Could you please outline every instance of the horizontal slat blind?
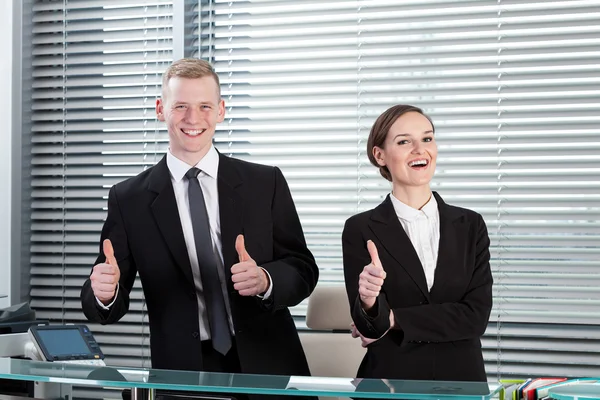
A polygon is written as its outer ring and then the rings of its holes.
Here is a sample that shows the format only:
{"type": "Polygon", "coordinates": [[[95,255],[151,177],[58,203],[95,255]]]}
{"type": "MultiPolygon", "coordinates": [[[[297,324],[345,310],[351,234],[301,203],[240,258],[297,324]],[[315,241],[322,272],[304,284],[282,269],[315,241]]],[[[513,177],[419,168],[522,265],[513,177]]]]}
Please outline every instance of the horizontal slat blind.
{"type": "Polygon", "coordinates": [[[600,146],[599,109],[600,79],[597,72],[600,61],[598,26],[600,22],[600,1],[526,2],[502,0],[499,8],[498,141],[498,183],[499,203],[496,229],[499,252],[496,280],[500,296],[496,299],[500,356],[498,374],[563,375],[599,376],[600,359],[598,333],[600,326],[600,221],[600,146]],[[527,323],[531,336],[515,336],[510,330],[513,323],[527,323]],[[568,336],[557,333],[573,326],[568,336]]]}
{"type": "MultiPolygon", "coordinates": [[[[346,217],[379,204],[390,188],[366,159],[366,136],[376,116],[394,103],[411,103],[423,107],[435,120],[440,154],[433,186],[448,202],[478,210],[485,218],[492,241],[492,266],[495,277],[493,317],[483,342],[489,376],[600,375],[599,335],[600,207],[598,100],[600,94],[598,37],[600,22],[600,0],[543,1],[451,0],[364,1],[202,0],[197,4],[197,56],[213,61],[220,76],[228,113],[214,140],[220,152],[251,161],[280,166],[288,179],[308,241],[321,269],[321,282],[341,282],[341,230],[346,217]]],[[[32,157],[31,298],[39,317],[68,322],[83,321],[78,296],[98,249],[98,235],[105,217],[108,187],[156,163],[168,148],[168,134],[154,119],[154,101],[160,90],[160,77],[172,57],[173,39],[171,1],[134,0],[122,5],[90,0],[37,1],[33,5],[32,157]]],[[[111,363],[119,365],[149,365],[148,335],[142,291],[137,282],[132,293],[131,311],[118,325],[92,327],[111,363]]],[[[305,303],[293,309],[298,318],[305,314],[305,303]]]]}
{"type": "MultiPolygon", "coordinates": [[[[365,142],[374,119],[389,106],[402,102],[420,106],[435,119],[439,149],[438,168],[432,186],[450,203],[474,209],[484,215],[491,238],[492,267],[495,276],[494,307],[484,344],[489,376],[599,375],[597,339],[583,333],[597,334],[600,308],[599,192],[600,131],[598,125],[600,82],[597,76],[600,54],[597,49],[600,17],[600,1],[507,1],[503,0],[343,1],[216,0],[211,8],[212,23],[198,24],[198,36],[209,37],[214,46],[199,41],[197,56],[213,61],[221,79],[228,114],[215,139],[222,152],[247,160],[280,166],[289,182],[309,244],[322,270],[321,282],[338,282],[342,279],[340,234],[346,217],[377,205],[391,189],[368,162],[365,142]]],[[[304,303],[293,311],[300,317],[307,311],[304,303]]]]}
{"type": "MultiPolygon", "coordinates": [[[[109,187],[126,178],[137,174],[160,159],[167,145],[168,136],[165,129],[156,122],[154,108],[156,98],[159,94],[162,72],[172,60],[172,1],[136,0],[124,3],[86,0],[39,1],[33,2],[31,15],[33,32],[31,46],[33,80],[31,84],[32,121],[31,288],[31,304],[35,309],[38,318],[46,318],[56,322],[87,322],[81,310],[79,295],[82,284],[89,275],[98,250],[99,233],[106,214],[106,202],[109,187]]],[[[111,365],[150,366],[149,336],[146,310],[140,285],[137,281],[133,288],[130,312],[117,324],[105,326],[89,323],[111,365]]],[[[77,391],[79,396],[89,396],[88,392],[77,391]]]]}

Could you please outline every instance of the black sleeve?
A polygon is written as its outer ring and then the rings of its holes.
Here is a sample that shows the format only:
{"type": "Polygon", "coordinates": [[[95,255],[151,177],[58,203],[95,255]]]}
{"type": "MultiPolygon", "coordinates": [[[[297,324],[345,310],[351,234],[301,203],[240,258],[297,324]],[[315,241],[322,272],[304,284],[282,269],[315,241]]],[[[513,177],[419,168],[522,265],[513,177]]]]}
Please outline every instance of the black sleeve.
{"type": "Polygon", "coordinates": [[[379,338],[388,330],[390,325],[389,320],[390,309],[385,298],[385,293],[382,289],[373,308],[367,312],[363,310],[359,294],[359,277],[365,266],[369,264],[371,260],[366,244],[368,239],[361,231],[360,226],[356,218],[351,218],[346,221],[342,235],[342,240],[343,260],[345,283],[349,301],[352,318],[359,332],[366,337],[375,339],[379,338]]]}
{"type": "Polygon", "coordinates": [[[259,300],[263,305],[275,310],[297,305],[311,294],[318,281],[319,271],[313,256],[307,246],[302,228],[287,182],[279,169],[275,167],[274,171],[275,187],[272,204],[273,238],[273,261],[261,264],[264,269],[268,272],[272,280],[273,290],[268,301],[259,300]]]}
{"type": "Polygon", "coordinates": [[[106,261],[103,251],[103,241],[108,238],[112,242],[116,258],[120,271],[120,275],[118,295],[109,310],[105,310],[98,305],[96,298],[91,287],[91,282],[89,278],[84,283],[80,295],[83,311],[88,320],[102,324],[108,324],[116,322],[127,313],[129,306],[129,295],[134,283],[137,271],[135,264],[129,250],[127,235],[124,227],[123,220],[119,206],[115,186],[109,191],[108,202],[108,214],[101,233],[100,248],[99,255],[95,263],[95,265],[106,261]]]}

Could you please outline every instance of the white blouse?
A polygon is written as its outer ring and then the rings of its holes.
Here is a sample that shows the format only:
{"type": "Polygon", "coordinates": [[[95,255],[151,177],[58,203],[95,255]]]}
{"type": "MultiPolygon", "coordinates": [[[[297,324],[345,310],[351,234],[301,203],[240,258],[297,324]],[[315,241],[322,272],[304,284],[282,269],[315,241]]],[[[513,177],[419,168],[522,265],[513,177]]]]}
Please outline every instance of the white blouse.
{"type": "Polygon", "coordinates": [[[432,194],[429,201],[419,210],[413,208],[403,203],[395,197],[392,192],[390,197],[396,213],[400,222],[411,242],[418,256],[423,268],[427,282],[428,290],[432,289],[438,256],[440,232],[439,212],[437,202],[432,194]]]}

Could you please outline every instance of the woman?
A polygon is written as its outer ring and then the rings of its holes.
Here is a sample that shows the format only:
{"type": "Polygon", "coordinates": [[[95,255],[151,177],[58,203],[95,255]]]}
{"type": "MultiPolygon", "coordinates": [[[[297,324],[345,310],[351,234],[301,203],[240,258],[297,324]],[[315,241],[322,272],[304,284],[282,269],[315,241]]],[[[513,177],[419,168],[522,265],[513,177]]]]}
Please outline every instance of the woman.
{"type": "Polygon", "coordinates": [[[489,264],[489,240],[485,223],[479,213],[446,204],[438,194],[429,188],[436,167],[437,149],[432,121],[419,108],[407,105],[395,105],[379,116],[371,130],[367,145],[369,160],[392,185],[392,193],[376,208],[351,217],[346,222],[342,236],[345,281],[354,323],[353,337],[360,336],[368,350],[358,372],[358,377],[373,378],[459,381],[486,381],[480,338],[486,329],[492,305],[492,277],[489,264]]]}

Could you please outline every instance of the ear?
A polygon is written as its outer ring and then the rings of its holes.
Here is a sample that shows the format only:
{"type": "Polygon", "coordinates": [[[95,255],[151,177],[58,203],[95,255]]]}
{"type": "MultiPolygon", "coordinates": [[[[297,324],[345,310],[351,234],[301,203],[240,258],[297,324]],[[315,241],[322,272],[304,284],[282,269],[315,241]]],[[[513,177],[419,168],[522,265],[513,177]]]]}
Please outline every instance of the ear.
{"type": "Polygon", "coordinates": [[[157,116],[157,119],[164,122],[165,120],[164,111],[164,107],[162,98],[158,98],[156,101],[156,105],[155,108],[157,116]]]}
{"type": "Polygon", "coordinates": [[[377,146],[374,146],[372,151],[373,155],[379,166],[386,166],[386,164],[384,156],[384,150],[377,146]]]}
{"type": "Polygon", "coordinates": [[[222,98],[219,102],[218,107],[218,112],[217,121],[218,123],[223,122],[223,121],[225,117],[225,103],[223,99],[222,98]]]}

